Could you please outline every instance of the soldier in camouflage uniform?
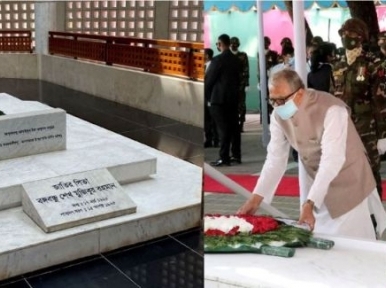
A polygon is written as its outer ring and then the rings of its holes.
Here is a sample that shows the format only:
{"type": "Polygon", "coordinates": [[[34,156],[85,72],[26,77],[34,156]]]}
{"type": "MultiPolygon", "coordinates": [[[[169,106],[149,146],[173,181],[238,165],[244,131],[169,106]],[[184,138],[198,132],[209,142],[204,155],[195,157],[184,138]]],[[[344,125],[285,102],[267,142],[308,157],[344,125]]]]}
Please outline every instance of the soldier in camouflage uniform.
{"type": "Polygon", "coordinates": [[[346,61],[336,65],[334,69],[335,95],[343,100],[351,109],[351,117],[366,149],[371,166],[377,185],[378,193],[382,196],[382,190],[380,172],[380,153],[383,154],[386,150],[386,127],[385,116],[386,102],[376,86],[382,86],[377,71],[380,61],[373,54],[367,53],[362,49],[362,43],[368,40],[368,32],[366,24],[358,19],[354,18],[347,20],[339,31],[342,40],[343,46],[346,50],[346,61]]]}
{"type": "Polygon", "coordinates": [[[385,31],[378,33],[378,41],[377,43],[380,49],[379,54],[378,53],[380,60],[386,60],[386,31],[385,31]]]}
{"type": "Polygon", "coordinates": [[[231,40],[231,44],[230,48],[233,53],[239,58],[242,64],[242,69],[240,72],[240,77],[241,79],[239,93],[239,118],[240,130],[243,131],[243,126],[245,121],[246,109],[246,92],[248,91],[249,87],[249,63],[247,54],[238,50],[240,43],[239,39],[236,37],[232,37],[231,40]]]}

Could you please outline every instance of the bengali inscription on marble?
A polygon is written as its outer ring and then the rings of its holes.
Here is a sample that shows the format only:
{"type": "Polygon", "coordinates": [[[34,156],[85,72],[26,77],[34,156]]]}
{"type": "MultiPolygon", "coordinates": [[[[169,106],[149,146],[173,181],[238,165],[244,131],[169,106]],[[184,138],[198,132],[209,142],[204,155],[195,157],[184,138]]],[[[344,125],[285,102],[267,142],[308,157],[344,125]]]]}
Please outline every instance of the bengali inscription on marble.
{"type": "Polygon", "coordinates": [[[13,114],[0,116],[0,160],[8,159],[62,150],[66,149],[66,113],[63,109],[56,108],[17,114],[13,114]]]}
{"type": "Polygon", "coordinates": [[[100,169],[37,181],[23,184],[22,201],[23,210],[28,215],[46,232],[51,232],[69,228],[80,225],[136,212],[136,205],[125,192],[120,185],[108,171],[107,169],[100,169]]]}

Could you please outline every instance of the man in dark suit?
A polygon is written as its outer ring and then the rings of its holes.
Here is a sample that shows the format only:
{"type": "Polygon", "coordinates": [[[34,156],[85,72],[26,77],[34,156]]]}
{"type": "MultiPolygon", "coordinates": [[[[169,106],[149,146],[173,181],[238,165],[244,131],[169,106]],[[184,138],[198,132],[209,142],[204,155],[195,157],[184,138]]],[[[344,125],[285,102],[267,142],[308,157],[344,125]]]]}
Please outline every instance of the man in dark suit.
{"type": "MultiPolygon", "coordinates": [[[[230,50],[230,36],[223,34],[218,37],[217,46],[221,53],[213,58],[205,76],[205,91],[210,98],[210,107],[218,132],[220,143],[219,159],[211,164],[214,166],[229,166],[231,161],[229,154],[232,137],[238,134],[237,132],[240,128],[238,124],[238,94],[240,83],[240,73],[241,67],[239,59],[230,50]]],[[[233,147],[232,150],[240,150],[240,147],[233,147]]]]}

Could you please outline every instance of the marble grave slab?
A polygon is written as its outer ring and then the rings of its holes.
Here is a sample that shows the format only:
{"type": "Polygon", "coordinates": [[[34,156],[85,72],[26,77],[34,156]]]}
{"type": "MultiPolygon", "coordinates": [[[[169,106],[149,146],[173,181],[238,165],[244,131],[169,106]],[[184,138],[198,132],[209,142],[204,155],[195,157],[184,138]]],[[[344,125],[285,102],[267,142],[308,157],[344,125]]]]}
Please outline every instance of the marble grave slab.
{"type": "Polygon", "coordinates": [[[36,181],[23,184],[22,201],[23,210],[44,232],[53,232],[80,225],[136,212],[136,206],[129,196],[125,194],[121,186],[108,171],[107,169],[99,169],[91,171],[51,178],[44,180],[36,181]]]}
{"type": "MultiPolygon", "coordinates": [[[[147,146],[128,138],[68,114],[67,115],[67,150],[28,156],[0,161],[0,173],[2,177],[0,184],[0,196],[4,196],[3,201],[14,207],[0,211],[0,233],[1,237],[0,254],[0,280],[20,275],[50,266],[97,254],[104,253],[124,246],[131,245],[195,227],[200,226],[201,216],[202,186],[202,168],[147,146]],[[39,180],[86,171],[86,166],[95,169],[106,168],[120,184],[125,194],[129,196],[137,206],[137,212],[81,225],[46,234],[22,209],[21,202],[22,184],[39,180]],[[146,171],[151,172],[151,177],[138,177],[146,171]]],[[[33,101],[23,101],[4,93],[0,93],[0,109],[7,114],[53,109],[45,104],[33,101]]]]}
{"type": "Polygon", "coordinates": [[[7,115],[0,116],[0,160],[8,159],[62,150],[66,150],[66,113],[63,109],[55,108],[51,109],[7,115]]]}

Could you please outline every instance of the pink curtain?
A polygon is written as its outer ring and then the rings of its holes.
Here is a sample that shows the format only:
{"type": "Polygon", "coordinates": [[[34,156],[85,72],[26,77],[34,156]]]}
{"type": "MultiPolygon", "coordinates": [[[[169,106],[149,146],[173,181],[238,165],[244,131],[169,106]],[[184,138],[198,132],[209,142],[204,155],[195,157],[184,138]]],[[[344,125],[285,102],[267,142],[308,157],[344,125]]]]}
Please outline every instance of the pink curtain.
{"type": "Polygon", "coordinates": [[[286,11],[281,11],[277,9],[267,11],[263,14],[264,28],[264,36],[268,36],[271,40],[271,44],[270,49],[275,50],[280,54],[281,52],[281,48],[280,43],[282,38],[287,37],[293,41],[294,36],[293,29],[293,25],[291,19],[289,15],[286,11]],[[273,23],[275,25],[270,25],[269,23],[273,23]]]}

